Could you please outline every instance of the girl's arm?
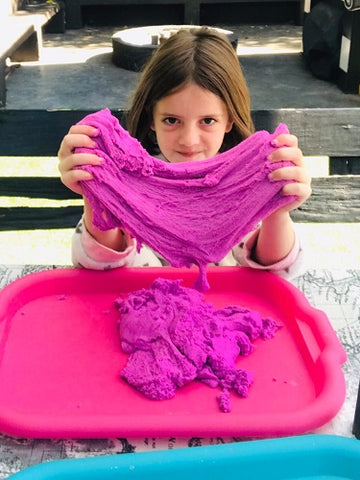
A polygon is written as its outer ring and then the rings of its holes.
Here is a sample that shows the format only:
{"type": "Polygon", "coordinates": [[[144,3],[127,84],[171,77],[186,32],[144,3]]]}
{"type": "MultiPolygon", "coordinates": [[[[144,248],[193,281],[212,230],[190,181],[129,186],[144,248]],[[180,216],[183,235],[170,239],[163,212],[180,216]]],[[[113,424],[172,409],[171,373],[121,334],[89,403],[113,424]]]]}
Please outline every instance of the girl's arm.
{"type": "Polygon", "coordinates": [[[272,162],[291,161],[294,165],[276,169],[270,173],[269,178],[272,181],[290,181],[282,189],[282,194],[289,196],[293,195],[297,198],[291,203],[281,208],[274,212],[262,222],[255,247],[253,251],[254,260],[263,265],[270,265],[280,261],[284,258],[287,257],[294,247],[295,241],[295,234],[293,224],[291,220],[289,212],[299,207],[311,194],[311,180],[304,165],[302,152],[298,147],[298,138],[290,134],[281,134],[274,140],[274,144],[279,148],[272,153],[268,159],[272,162]]]}

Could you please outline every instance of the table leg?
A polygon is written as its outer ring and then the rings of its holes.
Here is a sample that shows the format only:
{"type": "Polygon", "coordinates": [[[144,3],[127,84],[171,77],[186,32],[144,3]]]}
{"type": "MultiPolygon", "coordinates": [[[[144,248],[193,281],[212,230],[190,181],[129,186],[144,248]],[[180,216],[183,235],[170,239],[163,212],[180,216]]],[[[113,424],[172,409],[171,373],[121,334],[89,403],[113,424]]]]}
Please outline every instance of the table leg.
{"type": "Polygon", "coordinates": [[[357,398],[357,403],[356,403],[354,419],[352,432],[358,440],[359,438],[360,440],[360,383],[359,381],[359,386],[357,398]]]}

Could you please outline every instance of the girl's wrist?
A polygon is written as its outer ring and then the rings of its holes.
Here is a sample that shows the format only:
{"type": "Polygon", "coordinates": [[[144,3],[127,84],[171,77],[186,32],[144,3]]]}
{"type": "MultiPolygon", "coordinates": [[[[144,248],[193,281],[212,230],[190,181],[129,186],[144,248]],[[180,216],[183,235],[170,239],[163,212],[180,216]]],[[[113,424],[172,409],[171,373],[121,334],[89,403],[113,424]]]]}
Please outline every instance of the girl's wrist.
{"type": "Polygon", "coordinates": [[[87,200],[84,197],[84,209],[83,222],[85,227],[87,231],[97,242],[106,247],[112,250],[120,252],[126,250],[127,244],[124,232],[119,228],[112,229],[103,231],[97,228],[93,223],[93,215],[92,210],[87,200]]]}
{"type": "Polygon", "coordinates": [[[103,231],[92,225],[89,227],[86,219],[84,217],[84,225],[87,231],[97,242],[105,247],[118,252],[122,252],[126,249],[127,245],[125,233],[119,228],[103,231]]]}
{"type": "Polygon", "coordinates": [[[281,211],[277,211],[262,221],[257,241],[253,255],[260,264],[265,265],[270,265],[276,263],[286,257],[293,248],[295,240],[295,234],[291,218],[288,212],[281,211]]]}
{"type": "Polygon", "coordinates": [[[262,221],[262,225],[267,227],[274,226],[274,228],[280,228],[284,226],[289,223],[292,223],[290,215],[288,211],[279,210],[274,212],[267,217],[262,221]]]}

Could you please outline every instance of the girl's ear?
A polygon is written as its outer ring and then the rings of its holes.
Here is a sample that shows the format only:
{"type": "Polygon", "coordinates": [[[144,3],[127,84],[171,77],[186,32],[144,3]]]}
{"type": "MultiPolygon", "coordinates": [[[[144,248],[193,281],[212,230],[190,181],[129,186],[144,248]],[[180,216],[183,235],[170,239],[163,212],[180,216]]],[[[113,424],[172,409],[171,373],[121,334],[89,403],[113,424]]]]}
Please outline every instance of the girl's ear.
{"type": "Polygon", "coordinates": [[[228,133],[232,130],[234,122],[234,121],[229,119],[227,123],[225,132],[228,133]]]}

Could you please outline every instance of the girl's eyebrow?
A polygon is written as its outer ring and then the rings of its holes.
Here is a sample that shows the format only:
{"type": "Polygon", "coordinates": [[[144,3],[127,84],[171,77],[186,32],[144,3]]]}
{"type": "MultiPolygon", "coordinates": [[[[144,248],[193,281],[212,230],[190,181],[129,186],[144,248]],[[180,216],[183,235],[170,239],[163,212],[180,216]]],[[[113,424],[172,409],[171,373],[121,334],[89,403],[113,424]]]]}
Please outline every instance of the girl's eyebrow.
{"type": "MultiPolygon", "coordinates": [[[[223,113],[219,112],[220,113],[208,113],[200,115],[198,118],[212,118],[219,117],[223,116],[223,113]]],[[[182,115],[174,113],[164,112],[159,111],[158,114],[162,116],[169,117],[176,117],[181,118],[182,116],[182,115]]]]}
{"type": "Polygon", "coordinates": [[[173,113],[163,112],[159,112],[158,111],[159,115],[164,116],[171,116],[178,117],[179,115],[173,113]]]}

